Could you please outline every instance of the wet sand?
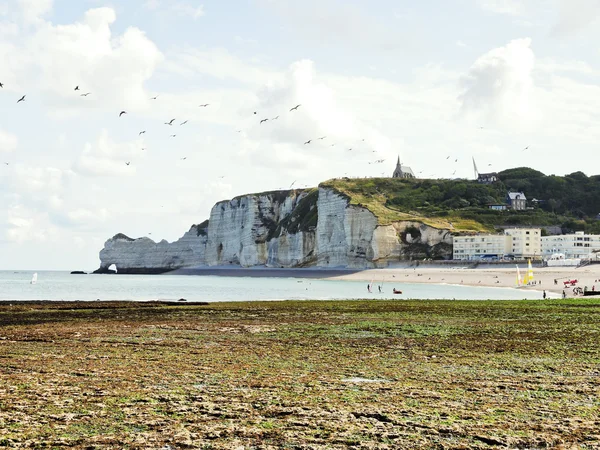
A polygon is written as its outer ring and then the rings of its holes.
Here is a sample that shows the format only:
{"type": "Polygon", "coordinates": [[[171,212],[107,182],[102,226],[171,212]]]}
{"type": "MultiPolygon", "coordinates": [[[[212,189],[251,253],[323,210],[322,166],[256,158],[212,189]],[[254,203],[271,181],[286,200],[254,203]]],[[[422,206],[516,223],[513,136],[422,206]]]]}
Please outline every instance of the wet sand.
{"type": "MultiPolygon", "coordinates": [[[[403,283],[427,283],[495,287],[517,287],[517,275],[516,266],[511,267],[493,268],[432,268],[432,267],[373,269],[335,277],[339,279],[384,282],[401,290],[403,283]]],[[[534,284],[521,288],[533,290],[546,291],[561,294],[564,289],[567,296],[572,296],[572,287],[565,288],[564,281],[569,280],[578,280],[577,286],[582,288],[586,286],[591,290],[594,285],[596,290],[600,290],[600,265],[592,265],[577,269],[573,267],[557,267],[533,268],[534,276],[534,284]]],[[[521,276],[525,276],[527,269],[527,265],[519,265],[521,276]]]]}
{"type": "MultiPolygon", "coordinates": [[[[421,265],[417,267],[400,266],[400,267],[364,270],[337,268],[278,268],[256,267],[251,268],[229,267],[203,267],[179,269],[168,274],[208,276],[255,277],[281,277],[323,279],[335,279],[372,282],[389,284],[398,289],[407,283],[426,283],[492,287],[517,287],[517,276],[516,263],[501,266],[481,266],[477,268],[470,268],[466,266],[449,266],[421,265]]],[[[570,267],[533,267],[534,282],[520,288],[529,290],[544,291],[560,294],[564,291],[568,297],[573,297],[573,287],[563,285],[566,280],[578,280],[577,287],[600,290],[600,265],[591,265],[580,268],[570,267]]],[[[527,271],[527,264],[519,264],[520,273],[523,278],[527,271]]]]}

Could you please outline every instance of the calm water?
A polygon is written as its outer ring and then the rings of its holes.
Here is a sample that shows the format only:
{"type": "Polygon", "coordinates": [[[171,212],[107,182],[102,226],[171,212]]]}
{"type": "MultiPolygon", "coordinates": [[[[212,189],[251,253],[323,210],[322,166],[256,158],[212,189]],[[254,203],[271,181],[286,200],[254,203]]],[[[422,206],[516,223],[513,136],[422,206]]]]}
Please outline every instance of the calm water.
{"type": "Polygon", "coordinates": [[[425,284],[383,283],[383,293],[379,295],[376,285],[372,294],[367,293],[367,281],[335,281],[308,279],[164,275],[72,275],[67,272],[38,272],[37,284],[30,284],[34,271],[0,271],[0,300],[81,300],[85,301],[102,300],[177,300],[183,297],[189,301],[246,301],[251,300],[356,299],[361,298],[394,299],[464,299],[468,300],[503,299],[541,299],[541,293],[507,288],[494,288],[425,284]],[[403,290],[403,295],[392,295],[393,287],[403,290]]]}

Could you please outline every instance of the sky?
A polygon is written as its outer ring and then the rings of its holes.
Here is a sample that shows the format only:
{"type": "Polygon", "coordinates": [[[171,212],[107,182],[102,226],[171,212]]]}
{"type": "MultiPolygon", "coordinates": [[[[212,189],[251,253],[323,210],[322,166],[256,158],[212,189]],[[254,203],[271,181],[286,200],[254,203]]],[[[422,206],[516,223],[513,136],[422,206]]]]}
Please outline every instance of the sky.
{"type": "Polygon", "coordinates": [[[5,0],[0,3],[0,195],[0,270],[93,270],[99,266],[98,252],[115,233],[171,241],[208,217],[215,202],[247,193],[312,186],[331,178],[391,176],[398,157],[421,178],[474,178],[472,157],[481,172],[528,166],[548,174],[565,175],[579,170],[589,175],[600,174],[600,0],[368,0],[202,0],[5,0]]]}

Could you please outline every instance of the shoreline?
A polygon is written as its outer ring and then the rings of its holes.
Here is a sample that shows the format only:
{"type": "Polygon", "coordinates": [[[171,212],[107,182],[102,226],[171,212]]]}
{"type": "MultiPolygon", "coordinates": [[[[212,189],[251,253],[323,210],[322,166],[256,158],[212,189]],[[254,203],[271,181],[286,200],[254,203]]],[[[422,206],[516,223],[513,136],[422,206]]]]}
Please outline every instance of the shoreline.
{"type": "MultiPolygon", "coordinates": [[[[563,289],[568,297],[572,297],[573,286],[564,286],[564,280],[578,280],[577,287],[600,290],[600,265],[592,265],[580,268],[570,267],[533,267],[534,284],[517,287],[516,282],[517,274],[515,265],[496,267],[487,266],[474,268],[462,267],[434,267],[430,265],[423,265],[416,267],[402,265],[397,267],[371,269],[315,268],[292,268],[286,269],[258,267],[249,268],[227,267],[178,269],[167,274],[172,275],[220,276],[243,277],[301,278],[331,280],[365,281],[377,283],[396,284],[399,290],[404,283],[428,283],[440,285],[449,285],[477,287],[492,287],[522,289],[543,293],[544,290],[556,294],[562,294],[563,289]]],[[[527,266],[522,264],[519,268],[522,278],[526,274],[527,266]]]]}
{"type": "Polygon", "coordinates": [[[360,272],[360,269],[356,269],[334,268],[330,269],[324,268],[280,268],[258,267],[245,268],[239,267],[199,267],[195,268],[182,268],[163,274],[166,275],[204,276],[240,277],[291,278],[324,279],[354,275],[360,272]]]}
{"type": "MultiPolygon", "coordinates": [[[[340,276],[333,279],[382,282],[387,284],[396,283],[399,287],[403,283],[424,283],[489,287],[498,287],[520,289],[558,294],[566,293],[567,297],[572,297],[573,288],[564,286],[564,280],[578,280],[577,287],[592,289],[598,290],[600,286],[600,266],[588,266],[578,269],[571,267],[549,267],[533,269],[535,284],[517,287],[516,282],[516,268],[449,269],[444,268],[382,269],[370,269],[359,273],[340,276]]],[[[521,277],[525,275],[526,267],[520,267],[521,277]]]]}

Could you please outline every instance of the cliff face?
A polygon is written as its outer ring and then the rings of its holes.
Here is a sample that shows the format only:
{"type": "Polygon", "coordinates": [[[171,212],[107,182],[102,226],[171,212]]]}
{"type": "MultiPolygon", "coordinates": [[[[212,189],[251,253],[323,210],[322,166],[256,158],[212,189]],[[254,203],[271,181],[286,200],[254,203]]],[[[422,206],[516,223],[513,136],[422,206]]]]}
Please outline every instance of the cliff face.
{"type": "Polygon", "coordinates": [[[204,264],[207,238],[206,229],[194,224],[179,240],[172,243],[163,240],[157,243],[150,239],[145,237],[137,239],[131,239],[121,233],[106,241],[104,248],[100,252],[101,267],[95,272],[102,273],[108,272],[111,265],[115,264],[119,273],[161,273],[183,267],[204,264]]]}
{"type": "Polygon", "coordinates": [[[265,265],[273,267],[333,267],[366,268],[382,266],[401,259],[450,258],[452,238],[449,231],[436,229],[417,222],[398,222],[384,226],[378,225],[377,217],[366,208],[350,205],[347,198],[331,189],[320,188],[312,190],[281,191],[238,197],[230,201],[219,202],[213,207],[208,221],[200,225],[195,225],[178,241],[171,243],[164,241],[157,243],[147,238],[132,239],[120,234],[108,240],[100,253],[101,265],[99,272],[105,272],[114,263],[119,273],[158,273],[183,267],[199,266],[238,265],[245,267],[265,265]]]}

